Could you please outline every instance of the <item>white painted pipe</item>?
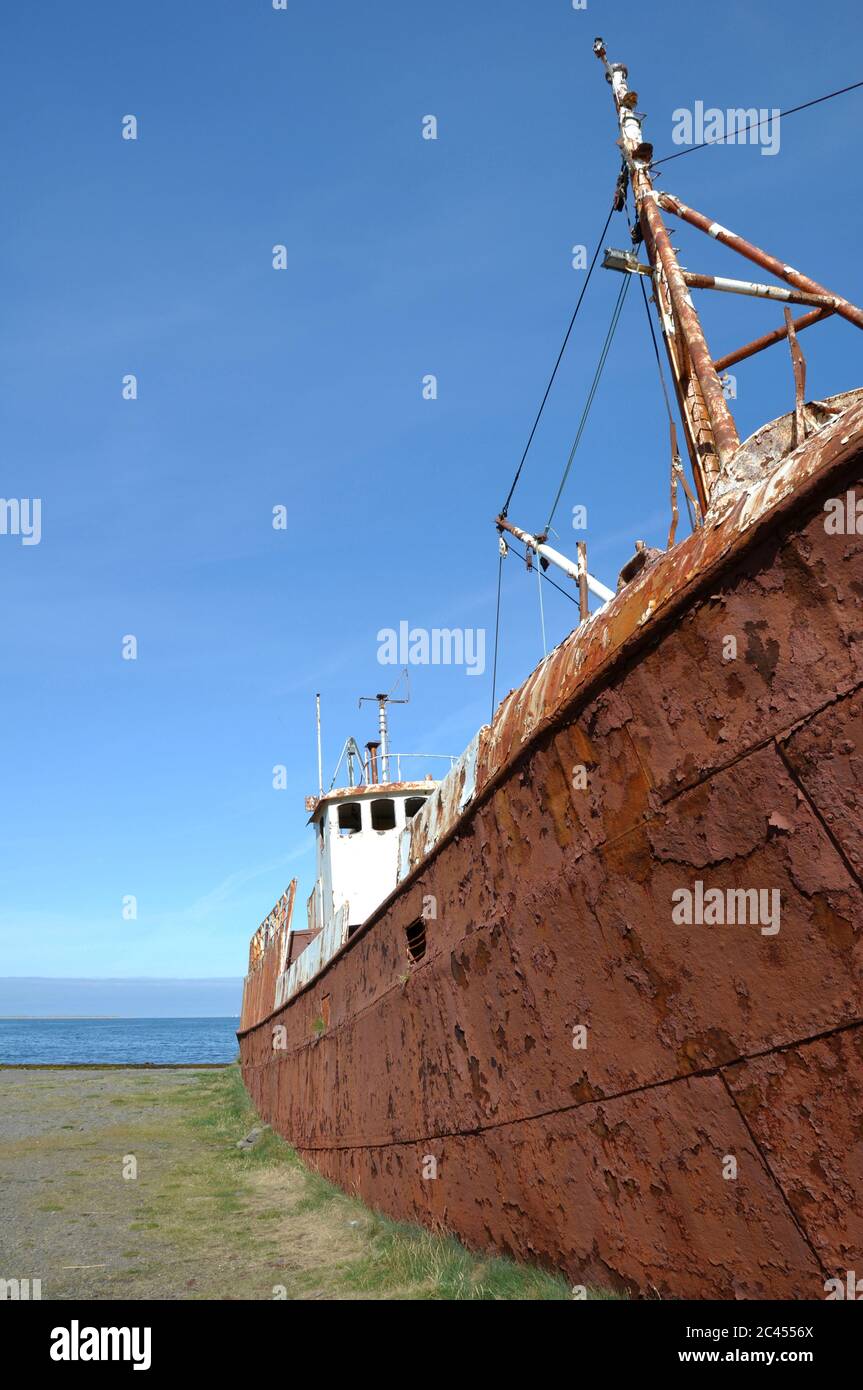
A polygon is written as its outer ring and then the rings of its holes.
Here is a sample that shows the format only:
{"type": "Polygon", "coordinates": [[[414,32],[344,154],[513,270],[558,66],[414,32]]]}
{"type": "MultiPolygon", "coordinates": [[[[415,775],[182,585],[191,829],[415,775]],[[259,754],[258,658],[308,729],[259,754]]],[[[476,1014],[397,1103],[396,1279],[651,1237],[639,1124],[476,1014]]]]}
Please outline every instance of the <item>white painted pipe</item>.
{"type": "Polygon", "coordinates": [[[525,543],[539,555],[545,557],[549,562],[554,564],[574,579],[578,579],[578,567],[560,552],[545,543],[538,543],[535,538],[525,535],[524,537],[525,543]]]}
{"type": "MultiPolygon", "coordinates": [[[[534,536],[507,522],[508,529],[530,549],[558,567],[571,578],[578,582],[580,572],[578,564],[569,560],[566,556],[544,542],[539,542],[534,536]]],[[[592,593],[606,603],[616,596],[613,591],[608,588],[586,571],[588,587],[592,593]]]]}
{"type": "Polygon", "coordinates": [[[606,603],[615,597],[615,593],[588,572],[586,573],[588,587],[594,595],[606,603]]]}

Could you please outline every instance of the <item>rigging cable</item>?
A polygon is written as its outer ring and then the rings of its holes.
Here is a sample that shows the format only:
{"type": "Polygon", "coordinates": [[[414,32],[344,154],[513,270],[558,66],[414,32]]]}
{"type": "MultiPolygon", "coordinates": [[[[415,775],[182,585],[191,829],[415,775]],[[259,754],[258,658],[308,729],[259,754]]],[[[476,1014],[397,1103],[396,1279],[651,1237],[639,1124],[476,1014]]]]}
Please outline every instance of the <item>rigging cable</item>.
{"type": "Polygon", "coordinates": [[[589,413],[612,342],[629,286],[631,276],[625,275],[621,286],[588,396],[582,414],[578,428],[560,484],[549,514],[543,534],[548,534],[586,424],[589,413]]]}
{"type": "MultiPolygon", "coordinates": [[[[550,577],[542,567],[542,563],[540,559],[538,567],[544,580],[565,597],[575,604],[579,603],[578,597],[563,588],[552,579],[550,577]]],[[[518,549],[515,543],[511,539],[507,539],[507,547],[513,551],[520,560],[526,561],[526,553],[518,549]]]]}
{"type": "MultiPolygon", "coordinates": [[[[655,332],[646,292],[643,281],[643,276],[638,275],[644,306],[656,361],[663,395],[670,425],[673,432],[674,428],[674,420],[655,332]]],[[[695,519],[691,502],[688,494],[688,490],[684,490],[691,530],[696,530],[695,519]]]]}
{"type": "MultiPolygon", "coordinates": [[[[675,427],[673,415],[658,343],[644,283],[644,277],[639,273],[638,278],[643,302],[664,400],[669,422],[673,436],[675,427]]],[[[687,487],[683,489],[690,523],[691,530],[696,530],[696,521],[687,487]]],[[[632,235],[635,230],[631,219],[627,210],[627,221],[632,235]]]]}
{"type": "Polygon", "coordinates": [[[510,489],[500,515],[507,517],[509,506],[553,384],[586,291],[615,209],[616,196],[596,245],[592,259],[556,361],[546,388],[510,489]]]}
{"type": "MultiPolygon", "coordinates": [[[[663,370],[663,361],[660,356],[659,345],[656,340],[656,330],[653,326],[653,318],[648,301],[648,292],[645,288],[645,281],[643,275],[639,275],[638,282],[650,334],[650,340],[653,344],[653,354],[656,358],[656,369],[659,373],[659,383],[663,391],[663,396],[668,416],[668,422],[674,435],[674,414],[671,408],[671,401],[668,397],[668,389],[666,383],[666,374],[663,370]]],[[[695,514],[692,509],[692,503],[689,499],[689,489],[684,487],[684,498],[687,503],[687,511],[689,515],[689,530],[695,531],[695,514]]],[[[630,222],[630,231],[632,231],[632,220],[627,212],[627,222],[630,222]]]]}
{"type": "MultiPolygon", "coordinates": [[[[495,636],[493,675],[492,704],[491,716],[493,721],[495,709],[494,696],[495,698],[498,648],[498,631],[503,555],[501,554],[499,558],[497,617],[495,636]]],[[[540,577],[571,602],[578,605],[578,598],[558,584],[544,571],[540,557],[537,557],[537,567],[540,577]]],[[[527,561],[526,553],[518,548],[512,539],[508,539],[506,543],[508,551],[512,550],[520,560],[527,561]]]]}
{"type": "Polygon", "coordinates": [[[756,123],[751,123],[739,128],[737,127],[728,135],[715,140],[705,141],[656,160],[651,163],[653,168],[696,150],[721,143],[729,139],[735,139],[739,134],[743,134],[752,129],[757,129],[769,120],[780,119],[810,108],[816,105],[846,93],[863,87],[863,81],[859,81],[820,97],[778,113],[778,117],[764,117],[756,123]]]}
{"type": "MultiPolygon", "coordinates": [[[[589,267],[561,346],[506,499],[499,515],[507,516],[509,506],[559,368],[613,215],[619,206],[617,190],[603,228],[597,241],[589,267]]],[[[492,692],[492,719],[495,711],[496,677],[498,656],[503,552],[499,556],[492,692]]],[[[548,580],[557,588],[553,581],[548,580]]]]}

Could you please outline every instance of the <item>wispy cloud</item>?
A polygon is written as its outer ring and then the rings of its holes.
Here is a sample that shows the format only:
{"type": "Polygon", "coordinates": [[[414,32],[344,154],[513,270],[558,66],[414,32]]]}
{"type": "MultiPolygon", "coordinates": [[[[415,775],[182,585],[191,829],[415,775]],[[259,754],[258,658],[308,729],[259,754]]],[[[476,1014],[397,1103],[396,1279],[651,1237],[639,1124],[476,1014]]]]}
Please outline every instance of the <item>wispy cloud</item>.
{"type": "Polygon", "coordinates": [[[305,840],[297,843],[287,854],[266,863],[233,872],[207,892],[201,895],[185,908],[161,914],[155,914],[152,920],[157,927],[176,926],[201,926],[216,916],[221,916],[225,908],[242,902],[240,890],[259,879],[304,858],[312,852],[313,845],[305,840]]]}

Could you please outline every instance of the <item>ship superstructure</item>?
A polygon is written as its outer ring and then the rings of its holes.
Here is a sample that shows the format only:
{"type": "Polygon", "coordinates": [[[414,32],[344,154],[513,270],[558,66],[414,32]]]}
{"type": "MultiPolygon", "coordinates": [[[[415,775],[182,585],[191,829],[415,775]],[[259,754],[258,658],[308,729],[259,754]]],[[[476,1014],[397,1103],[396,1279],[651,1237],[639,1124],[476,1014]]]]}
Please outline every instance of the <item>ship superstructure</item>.
{"type": "MultiPolygon", "coordinates": [[[[394,696],[382,693],[374,696],[379,708],[379,738],[366,743],[364,752],[351,736],[345,742],[329,790],[305,798],[316,846],[316,877],[306,905],[307,924],[302,929],[294,926],[295,880],[252,937],[246,993],[250,997],[261,989],[258,972],[268,951],[276,964],[274,1002],[283,1005],[348,942],[353,934],[397,888],[403,866],[409,862],[411,823],[440,784],[430,771],[420,780],[401,780],[402,767],[445,763],[451,768],[457,759],[446,755],[390,752],[387,708],[394,696]],[[334,783],[344,768],[349,784],[337,788],[334,783]],[[397,780],[389,780],[393,770],[397,780]]],[[[318,696],[318,727],[320,735],[320,700],[318,696]]]]}

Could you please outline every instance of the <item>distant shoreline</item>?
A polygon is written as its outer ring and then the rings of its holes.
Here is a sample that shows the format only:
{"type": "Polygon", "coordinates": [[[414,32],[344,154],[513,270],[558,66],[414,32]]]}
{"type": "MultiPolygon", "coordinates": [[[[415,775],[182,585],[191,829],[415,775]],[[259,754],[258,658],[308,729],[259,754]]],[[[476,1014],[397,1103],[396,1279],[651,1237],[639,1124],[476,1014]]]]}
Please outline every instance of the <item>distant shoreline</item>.
{"type": "Polygon", "coordinates": [[[62,1063],[10,1063],[0,1062],[0,1072],[14,1070],[50,1070],[54,1071],[71,1070],[177,1070],[224,1069],[236,1065],[236,1062],[202,1062],[184,1063],[174,1062],[158,1063],[150,1062],[136,1063],[132,1062],[104,1063],[84,1062],[62,1063]]]}

